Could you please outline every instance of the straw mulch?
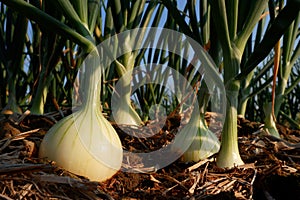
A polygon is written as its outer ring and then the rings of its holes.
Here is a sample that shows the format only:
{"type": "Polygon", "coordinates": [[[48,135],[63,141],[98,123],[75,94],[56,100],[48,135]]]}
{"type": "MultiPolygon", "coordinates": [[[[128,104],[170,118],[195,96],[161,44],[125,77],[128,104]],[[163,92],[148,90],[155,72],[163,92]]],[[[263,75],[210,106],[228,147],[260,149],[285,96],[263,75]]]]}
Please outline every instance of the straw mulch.
{"type": "MultiPolygon", "coordinates": [[[[197,163],[183,163],[179,160],[164,168],[153,172],[143,173],[128,173],[120,171],[112,178],[102,183],[92,182],[85,178],[72,174],[57,166],[54,162],[38,159],[38,152],[39,144],[49,128],[61,118],[58,111],[41,116],[37,116],[28,114],[20,115],[0,116],[0,199],[113,199],[219,199],[296,199],[300,197],[300,181],[299,177],[300,163],[300,131],[291,130],[286,127],[277,125],[283,139],[279,139],[263,134],[261,124],[252,122],[245,119],[239,118],[239,145],[242,158],[246,164],[232,169],[222,169],[217,167],[215,163],[215,156],[197,163]]],[[[173,139],[172,130],[178,129],[178,118],[172,117],[167,120],[166,126],[160,131],[158,135],[148,140],[141,140],[125,134],[116,127],[125,149],[155,149],[173,139]]],[[[209,112],[206,117],[211,126],[215,126],[216,133],[221,133],[215,120],[217,116],[209,112]]],[[[148,123],[149,127],[155,127],[155,123],[148,123]]],[[[70,110],[65,110],[64,115],[70,114],[70,110]]]]}

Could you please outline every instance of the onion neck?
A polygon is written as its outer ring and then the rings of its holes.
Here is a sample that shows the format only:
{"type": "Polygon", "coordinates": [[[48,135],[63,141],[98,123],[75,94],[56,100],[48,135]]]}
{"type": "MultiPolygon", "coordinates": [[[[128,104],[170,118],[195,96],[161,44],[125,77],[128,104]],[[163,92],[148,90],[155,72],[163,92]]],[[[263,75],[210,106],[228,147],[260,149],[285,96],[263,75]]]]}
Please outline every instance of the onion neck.
{"type": "Polygon", "coordinates": [[[102,70],[100,64],[99,55],[96,49],[90,53],[86,59],[87,59],[86,66],[85,71],[86,69],[84,80],[85,78],[83,87],[84,91],[83,91],[86,95],[83,101],[83,109],[93,109],[93,110],[97,109],[101,109],[100,103],[101,99],[100,100],[101,82],[102,70]]]}

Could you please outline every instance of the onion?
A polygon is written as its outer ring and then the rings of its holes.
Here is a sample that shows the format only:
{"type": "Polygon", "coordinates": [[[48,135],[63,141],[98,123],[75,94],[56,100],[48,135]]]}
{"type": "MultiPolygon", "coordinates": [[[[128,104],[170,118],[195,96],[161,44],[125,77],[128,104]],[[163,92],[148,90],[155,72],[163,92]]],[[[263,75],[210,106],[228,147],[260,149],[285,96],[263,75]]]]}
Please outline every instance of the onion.
{"type": "Polygon", "coordinates": [[[216,135],[212,132],[209,129],[206,125],[203,116],[197,112],[193,112],[192,116],[188,123],[180,130],[180,134],[175,137],[174,145],[173,149],[179,151],[182,147],[186,146],[188,147],[184,152],[181,158],[182,161],[187,162],[197,162],[201,160],[205,159],[214,154],[218,152],[220,148],[220,143],[216,135]]]}
{"type": "Polygon", "coordinates": [[[263,107],[265,115],[265,117],[264,122],[265,122],[263,130],[268,134],[278,138],[280,138],[280,135],[276,127],[276,124],[273,117],[272,112],[272,104],[270,103],[265,103],[263,107]]]}
{"type": "Polygon", "coordinates": [[[86,97],[80,110],[69,116],[64,118],[52,127],[45,136],[41,144],[39,154],[41,158],[47,157],[49,159],[55,161],[57,165],[71,172],[88,178],[93,181],[104,181],[114,175],[121,167],[123,154],[120,140],[114,129],[101,112],[100,99],[100,89],[101,69],[98,52],[94,49],[85,60],[86,71],[87,75],[83,86],[86,93],[86,97]]]}
{"type": "Polygon", "coordinates": [[[195,127],[197,127],[197,132],[195,137],[193,141],[186,152],[183,154],[182,159],[185,162],[197,162],[201,160],[203,160],[211,156],[219,151],[220,147],[220,143],[216,135],[212,132],[209,129],[205,123],[204,118],[200,117],[200,119],[196,121],[195,127]]]}

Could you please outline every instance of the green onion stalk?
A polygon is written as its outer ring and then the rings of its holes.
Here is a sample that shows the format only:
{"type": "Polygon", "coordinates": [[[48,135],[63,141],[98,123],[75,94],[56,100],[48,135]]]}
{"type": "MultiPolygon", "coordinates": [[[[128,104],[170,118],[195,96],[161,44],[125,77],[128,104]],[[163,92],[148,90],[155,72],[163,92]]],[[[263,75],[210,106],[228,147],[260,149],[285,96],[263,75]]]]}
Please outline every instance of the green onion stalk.
{"type": "MultiPolygon", "coordinates": [[[[266,116],[264,122],[265,120],[265,124],[264,128],[265,132],[276,137],[280,138],[280,136],[276,127],[276,118],[274,109],[275,105],[275,94],[276,82],[280,60],[281,49],[280,47],[281,39],[279,39],[277,43],[274,46],[274,60],[273,75],[272,73],[273,79],[272,92],[271,96],[272,96],[271,106],[267,104],[263,106],[264,112],[266,116]]],[[[269,2],[270,17],[270,21],[272,24],[274,20],[276,15],[275,12],[275,5],[273,2],[269,2]]],[[[281,10],[283,1],[281,1],[279,6],[279,10],[281,10]]]]}
{"type": "Polygon", "coordinates": [[[40,61],[41,69],[39,72],[38,83],[35,94],[34,94],[30,111],[33,114],[39,115],[44,114],[45,105],[50,85],[54,78],[54,76],[52,72],[55,67],[59,64],[58,59],[63,49],[65,44],[65,40],[64,40],[55,34],[45,32],[41,32],[41,46],[42,46],[39,50],[39,55],[41,56],[40,61]]]}
{"type": "Polygon", "coordinates": [[[295,1],[289,1],[283,9],[279,13],[270,27],[265,33],[263,38],[249,57],[243,66],[243,70],[239,73],[241,66],[241,58],[245,48],[246,43],[249,38],[267,5],[268,1],[254,1],[249,9],[249,4],[243,1],[235,1],[225,2],[220,0],[211,2],[215,25],[218,35],[222,46],[224,67],[224,81],[226,89],[228,101],[227,102],[227,114],[225,119],[225,123],[222,134],[221,148],[217,160],[218,167],[232,167],[243,163],[239,154],[237,142],[237,108],[238,102],[237,98],[240,87],[240,81],[244,79],[269,53],[289,26],[299,13],[299,2],[295,1]]]}
{"type": "MultiPolygon", "coordinates": [[[[126,79],[122,78],[125,74],[127,72],[132,70],[134,66],[135,56],[136,53],[132,52],[131,49],[125,49],[129,52],[121,56],[114,64],[118,75],[121,80],[119,83],[122,89],[122,93],[120,97],[122,99],[117,103],[116,103],[114,108],[112,108],[114,114],[112,120],[116,121],[118,124],[137,125],[137,126],[142,124],[142,120],[136,111],[131,104],[131,76],[126,79]]],[[[109,12],[107,12],[105,29],[108,29],[103,32],[115,33],[120,31],[125,31],[127,27],[126,26],[129,20],[131,20],[131,25],[133,25],[133,19],[128,19],[126,14],[124,13],[125,9],[121,5],[126,6],[120,2],[122,1],[114,1],[108,2],[108,6],[109,12]]],[[[128,47],[131,48],[132,43],[132,39],[128,33],[122,42],[113,44],[113,52],[116,53],[118,48],[124,48],[128,47]]],[[[143,10],[140,10],[137,6],[143,1],[136,1],[133,5],[134,8],[130,14],[134,16],[143,10]]]]}
{"type": "MultiPolygon", "coordinates": [[[[235,78],[239,73],[241,66],[241,59],[245,49],[248,40],[255,26],[260,19],[261,15],[265,9],[268,1],[258,1],[251,3],[251,7],[243,11],[247,4],[242,1],[232,1],[227,4],[223,1],[219,0],[211,2],[211,12],[214,20],[216,31],[222,47],[224,70],[224,83],[226,91],[227,101],[227,105],[225,123],[222,131],[221,148],[217,157],[217,165],[220,167],[232,167],[243,164],[239,151],[238,146],[237,121],[238,97],[241,81],[235,78]]],[[[244,75],[248,75],[248,73],[243,71],[244,75]]]]}
{"type": "MultiPolygon", "coordinates": [[[[270,55],[270,52],[278,42],[282,36],[282,35],[286,35],[290,26],[299,16],[299,11],[300,1],[287,1],[283,8],[278,11],[274,1],[269,1],[269,7],[270,17],[272,18],[272,22],[269,23],[268,27],[262,37],[256,37],[255,46],[251,54],[243,65],[242,72],[237,75],[234,79],[241,80],[245,79],[248,74],[256,68],[258,64],[270,55]],[[279,12],[278,13],[275,18],[275,12],[279,12]]],[[[261,75],[265,74],[266,70],[268,70],[272,65],[272,59],[263,68],[259,73],[253,81],[253,83],[261,82],[261,75]]],[[[264,82],[258,90],[255,86],[256,91],[249,96],[252,97],[257,94],[265,88],[273,81],[271,77],[264,82]]],[[[285,67],[279,67],[279,71],[278,82],[276,91],[278,89],[278,85],[281,85],[280,81],[281,71],[285,71],[285,67]]],[[[296,80],[291,86],[291,88],[287,89],[285,93],[288,94],[291,90],[298,83],[296,80]]],[[[298,52],[297,48],[292,51],[295,46],[291,45],[294,46],[287,52],[298,52]]],[[[256,33],[261,34],[261,31],[259,31],[261,28],[260,22],[256,33]]],[[[244,10],[246,11],[250,10],[248,3],[244,10]]],[[[282,56],[284,55],[285,50],[282,50],[282,56]]],[[[284,59],[281,59],[281,62],[284,63],[284,59]]],[[[275,109],[275,115],[277,115],[276,112],[276,107],[275,109]]],[[[293,56],[291,57],[296,58],[297,56],[293,56]]],[[[238,6],[242,8],[245,6],[238,6]]],[[[278,4],[283,2],[279,1],[278,4]]],[[[275,103],[275,108],[276,106],[277,103],[275,103]]],[[[286,64],[281,64],[283,66],[286,64]]],[[[277,97],[278,92],[276,92],[277,97]]],[[[262,15],[265,16],[265,14],[262,15]]]]}
{"type": "MultiPolygon", "coordinates": [[[[135,65],[137,65],[136,60],[138,56],[138,51],[133,51],[134,46],[140,43],[145,36],[144,34],[138,35],[126,34],[125,38],[124,38],[116,44],[113,44],[115,50],[120,49],[124,49],[126,53],[117,58],[117,62],[114,62],[118,77],[123,80],[118,83],[122,90],[121,100],[113,107],[113,114],[112,119],[119,124],[135,125],[138,126],[143,124],[142,120],[135,109],[132,107],[131,100],[131,85],[132,77],[122,78],[127,72],[131,72],[134,68],[135,65]]],[[[151,19],[153,13],[156,7],[157,2],[155,1],[148,2],[147,5],[145,0],[138,0],[131,4],[125,5],[129,2],[123,4],[121,1],[116,0],[108,3],[108,6],[111,10],[106,17],[107,26],[105,32],[116,30],[112,32],[120,32],[132,29],[139,27],[147,27],[151,19]],[[129,7],[132,9],[127,9],[129,7]],[[115,23],[110,23],[113,21],[115,23]]],[[[155,18],[153,23],[157,23],[161,18],[155,18]]]]}
{"type": "MultiPolygon", "coordinates": [[[[157,68],[157,64],[162,65],[170,62],[170,55],[165,51],[160,49],[167,49],[169,35],[161,34],[158,39],[157,45],[157,49],[144,49],[140,51],[137,58],[135,63],[139,66],[142,61],[149,63],[143,72],[148,75],[144,76],[140,73],[137,74],[139,75],[134,77],[134,84],[142,83],[147,80],[150,76],[152,80],[155,80],[161,84],[157,84],[149,83],[144,86],[146,87],[139,87],[136,91],[137,98],[140,106],[143,118],[143,121],[147,121],[153,113],[151,114],[154,110],[150,107],[154,104],[157,109],[157,106],[165,106],[166,109],[172,110],[172,106],[162,105],[163,101],[168,104],[167,102],[171,100],[166,95],[166,88],[161,86],[166,85],[168,80],[165,75],[170,72],[170,68],[162,69],[164,68],[157,68]]],[[[152,15],[156,17],[150,27],[158,27],[160,22],[161,17],[163,13],[164,6],[159,3],[157,11],[152,15]]],[[[153,41],[148,40],[147,43],[151,44],[153,41]]],[[[169,63],[168,66],[173,66],[169,63]]]]}
{"type": "MultiPolygon", "coordinates": [[[[246,110],[248,102],[250,96],[251,86],[252,81],[254,78],[254,70],[248,74],[247,75],[245,79],[241,81],[240,88],[239,98],[238,107],[238,114],[239,116],[244,118],[246,113],[246,110]]],[[[244,63],[245,61],[251,53],[252,47],[252,38],[251,36],[248,40],[241,62],[244,63]]]]}
{"type": "Polygon", "coordinates": [[[275,122],[281,107],[288,92],[292,90],[295,85],[296,84],[292,84],[291,88],[287,88],[287,83],[292,71],[292,69],[296,61],[300,54],[300,45],[295,43],[296,42],[300,20],[300,12],[295,20],[291,24],[283,36],[282,48],[280,48],[280,43],[278,42],[275,47],[274,68],[279,68],[278,79],[278,83],[276,89],[276,91],[274,86],[276,83],[274,79],[273,83],[272,98],[272,102],[271,107],[268,103],[264,107],[265,116],[264,123],[265,124],[264,129],[266,133],[274,136],[280,138],[275,122]],[[282,54],[279,52],[282,51],[282,54]]]}
{"type": "MultiPolygon", "coordinates": [[[[224,125],[222,132],[221,141],[221,147],[219,153],[217,157],[217,165],[220,167],[232,167],[243,164],[242,160],[239,153],[238,143],[237,124],[237,117],[238,97],[240,86],[240,81],[235,81],[231,79],[229,80],[224,79],[225,83],[226,96],[227,98],[226,115],[224,125]]],[[[230,70],[238,70],[240,60],[237,55],[236,59],[226,59],[225,60],[226,56],[224,56],[224,70],[228,72],[232,72],[231,74],[238,73],[230,70]]]]}
{"type": "Polygon", "coordinates": [[[250,72],[251,73],[247,76],[245,78],[241,84],[243,84],[243,86],[241,86],[239,97],[238,115],[244,118],[246,113],[247,113],[249,118],[255,119],[254,118],[254,116],[259,112],[255,110],[255,112],[251,113],[245,111],[247,110],[246,109],[249,105],[249,109],[255,109],[255,100],[250,101],[251,104],[247,104],[249,100],[263,91],[268,87],[272,81],[273,77],[267,77],[263,82],[262,79],[267,75],[269,71],[268,71],[272,66],[273,62],[272,59],[266,63],[260,70],[255,73],[254,74],[254,70],[250,72]]]}
{"type": "Polygon", "coordinates": [[[134,61],[136,56],[132,53],[128,53],[122,56],[122,60],[121,62],[117,62],[117,71],[120,77],[122,77],[119,81],[120,89],[120,95],[120,102],[116,103],[114,107],[112,107],[113,111],[113,120],[119,124],[135,125],[138,126],[142,124],[142,121],[140,117],[134,108],[132,107],[131,102],[131,86],[132,76],[125,75],[126,73],[127,72],[133,70],[134,66],[134,61]],[[125,63],[126,68],[120,63],[125,63]],[[126,76],[127,77],[125,78],[122,76],[126,76]]]}
{"type": "Polygon", "coordinates": [[[290,76],[291,78],[291,74],[296,62],[300,55],[300,45],[298,40],[297,39],[299,32],[300,17],[300,13],[298,13],[298,15],[291,25],[288,28],[286,32],[283,37],[282,48],[282,61],[279,68],[278,79],[278,83],[276,88],[275,105],[274,109],[275,113],[276,118],[277,117],[281,106],[284,101],[284,99],[288,93],[292,91],[298,84],[300,80],[295,79],[295,83],[292,83],[290,87],[287,87],[287,83],[290,76]]]}
{"type": "MultiPolygon", "coordinates": [[[[241,81],[241,85],[239,97],[238,115],[242,117],[245,117],[247,107],[249,99],[254,96],[262,90],[262,88],[258,88],[254,90],[253,83],[256,83],[259,79],[261,75],[261,73],[260,73],[256,76],[254,76],[254,70],[248,73],[247,73],[245,78],[241,81]]],[[[244,65],[249,57],[252,53],[261,40],[263,35],[263,33],[266,23],[266,17],[262,17],[259,21],[256,29],[255,34],[253,33],[248,40],[244,51],[241,63],[241,65],[244,65]],[[253,46],[253,40],[255,41],[253,46]]],[[[266,83],[265,87],[268,85],[266,83]]]]}
{"type": "MultiPolygon", "coordinates": [[[[16,80],[17,74],[8,72],[8,101],[6,105],[3,109],[2,112],[3,114],[22,113],[22,111],[17,101],[16,92],[17,78],[16,80]]],[[[8,67],[14,67],[9,64],[8,63],[8,67]]],[[[12,70],[7,70],[10,71],[12,70]]]]}
{"type": "Polygon", "coordinates": [[[5,17],[6,22],[2,23],[7,25],[4,28],[3,32],[7,34],[3,37],[4,41],[2,41],[3,46],[0,48],[3,50],[2,55],[2,61],[6,68],[7,73],[6,75],[8,87],[8,101],[5,107],[3,108],[2,113],[6,113],[10,114],[15,113],[22,113],[21,107],[19,107],[17,94],[16,90],[18,77],[20,79],[20,72],[21,72],[25,57],[23,53],[25,48],[25,41],[27,29],[28,20],[22,14],[14,12],[11,8],[6,7],[6,19],[5,17]]]}
{"type": "Polygon", "coordinates": [[[272,114],[272,103],[268,102],[269,103],[265,103],[263,108],[264,110],[265,116],[264,121],[264,125],[263,130],[264,130],[266,134],[271,135],[275,137],[280,138],[279,132],[278,131],[276,127],[276,122],[275,124],[274,118],[272,114]]]}
{"type": "MultiPolygon", "coordinates": [[[[18,12],[22,14],[28,18],[38,23],[43,29],[43,30],[51,32],[55,29],[57,34],[62,35],[67,38],[75,42],[81,46],[84,52],[88,52],[92,50],[94,46],[91,42],[91,37],[89,33],[87,36],[86,32],[75,31],[64,23],[50,15],[44,11],[24,1],[18,0],[6,1],[8,0],[0,0],[9,7],[18,12]]],[[[47,87],[51,79],[51,75],[47,76],[45,73],[45,76],[40,78],[41,85],[39,85],[35,95],[37,99],[33,99],[32,106],[32,112],[38,114],[42,114],[44,109],[44,105],[47,93],[47,87]]],[[[42,65],[42,69],[41,74],[44,74],[47,63],[45,60],[42,65]]],[[[15,98],[13,94],[13,89],[11,93],[12,95],[10,102],[14,102],[15,98]]],[[[23,26],[27,27],[26,23],[22,23],[19,27],[23,27],[23,26]]],[[[23,37],[16,37],[16,41],[20,40],[23,37]]],[[[10,103],[7,105],[18,105],[15,103],[10,103]]],[[[58,9],[52,5],[51,5],[53,10],[58,9]]],[[[22,33],[20,30],[18,34],[22,33]]],[[[14,54],[17,55],[23,55],[21,54],[14,54]]],[[[84,26],[81,23],[81,27],[84,26]]],[[[49,70],[47,74],[50,74],[49,70]]],[[[16,80],[15,78],[11,80],[16,80]]],[[[80,28],[81,31],[83,28],[80,28]]],[[[77,22],[78,28],[79,26],[77,22]]]]}

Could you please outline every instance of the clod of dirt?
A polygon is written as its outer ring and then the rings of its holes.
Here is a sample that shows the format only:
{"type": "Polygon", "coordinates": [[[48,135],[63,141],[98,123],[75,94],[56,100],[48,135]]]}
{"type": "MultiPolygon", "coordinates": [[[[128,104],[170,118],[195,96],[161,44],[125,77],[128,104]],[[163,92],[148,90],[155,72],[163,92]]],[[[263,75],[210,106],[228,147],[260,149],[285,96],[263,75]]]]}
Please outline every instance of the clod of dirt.
{"type": "Polygon", "coordinates": [[[14,125],[14,123],[7,119],[6,120],[0,121],[0,125],[1,129],[0,130],[0,138],[9,138],[16,135],[20,134],[21,132],[18,128],[18,126],[14,125]]]}

